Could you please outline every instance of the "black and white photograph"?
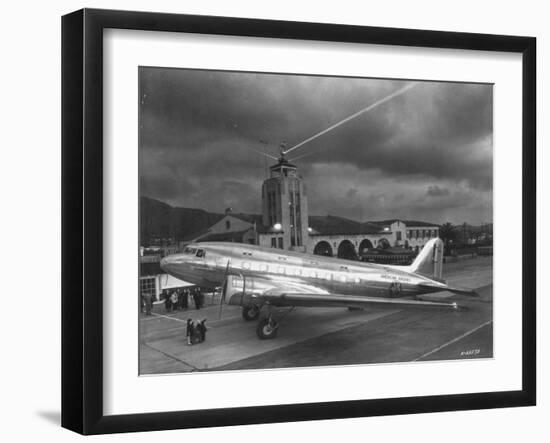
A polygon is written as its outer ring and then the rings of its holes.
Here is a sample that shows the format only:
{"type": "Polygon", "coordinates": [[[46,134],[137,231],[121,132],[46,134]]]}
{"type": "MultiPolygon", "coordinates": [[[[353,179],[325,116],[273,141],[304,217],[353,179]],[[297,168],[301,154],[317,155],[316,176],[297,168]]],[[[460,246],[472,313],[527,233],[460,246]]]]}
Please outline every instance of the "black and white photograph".
{"type": "Polygon", "coordinates": [[[372,364],[493,358],[493,84],[477,83],[224,71],[140,66],[139,71],[139,375],[372,364]]]}

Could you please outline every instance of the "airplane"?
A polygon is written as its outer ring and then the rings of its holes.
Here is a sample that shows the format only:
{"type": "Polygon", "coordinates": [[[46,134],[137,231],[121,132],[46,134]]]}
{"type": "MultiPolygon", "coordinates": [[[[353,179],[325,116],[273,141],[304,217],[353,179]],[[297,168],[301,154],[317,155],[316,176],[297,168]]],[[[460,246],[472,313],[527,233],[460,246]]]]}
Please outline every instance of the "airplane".
{"type": "Polygon", "coordinates": [[[237,243],[209,242],[189,244],[182,253],[166,256],[159,262],[163,271],[179,279],[204,287],[221,287],[220,314],[224,303],[241,306],[243,318],[248,321],[259,319],[263,306],[267,306],[267,314],[259,320],[256,330],[259,339],[271,339],[276,337],[281,318],[276,319],[272,308],[289,307],[291,312],[295,307],[346,307],[351,310],[377,306],[386,306],[394,308],[409,307],[460,309],[456,302],[421,300],[420,295],[443,291],[470,296],[477,296],[476,291],[449,286],[442,278],[443,242],[438,238],[432,238],[422,249],[411,265],[405,266],[382,265],[237,243]]]}

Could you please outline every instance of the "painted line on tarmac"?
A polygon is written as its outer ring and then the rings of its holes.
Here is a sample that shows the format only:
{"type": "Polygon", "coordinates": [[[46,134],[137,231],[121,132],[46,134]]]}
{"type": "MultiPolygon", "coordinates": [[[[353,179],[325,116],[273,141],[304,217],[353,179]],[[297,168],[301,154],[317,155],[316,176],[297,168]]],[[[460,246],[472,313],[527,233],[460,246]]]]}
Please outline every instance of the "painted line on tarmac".
{"type": "MultiPolygon", "coordinates": [[[[151,313],[152,317],[141,318],[140,321],[154,320],[157,316],[158,317],[164,318],[186,324],[188,320],[184,320],[171,316],[154,313],[151,313]]],[[[241,317],[242,316],[238,315],[237,316],[227,317],[217,320],[213,320],[208,322],[208,324],[211,328],[215,328],[212,326],[224,321],[236,319],[241,318],[241,317]]],[[[165,330],[162,332],[166,332],[175,329],[180,329],[178,328],[172,328],[174,329],[165,330]]]]}
{"type": "MultiPolygon", "coordinates": [[[[180,359],[161,350],[156,348],[148,343],[147,342],[143,342],[142,344],[159,353],[170,359],[174,360],[185,365],[189,367],[194,371],[199,370],[197,367],[180,359]]],[[[150,374],[146,374],[144,375],[148,375],[150,374]]]]}
{"type": "Polygon", "coordinates": [[[152,313],[153,316],[160,317],[175,321],[187,324],[187,320],[182,320],[175,317],[173,317],[165,315],[154,313],[152,313]]]}
{"type": "MultiPolygon", "coordinates": [[[[155,318],[160,315],[153,312],[152,311],[150,316],[148,316],[140,318],[140,321],[147,321],[154,320],[158,320],[158,318],[155,318]]],[[[167,315],[166,317],[168,317],[167,315]]]]}
{"type": "MultiPolygon", "coordinates": [[[[227,320],[237,319],[241,318],[240,314],[239,316],[230,317],[226,318],[222,318],[221,320],[207,321],[206,325],[207,325],[208,329],[216,329],[219,327],[217,323],[227,320]],[[217,326],[212,326],[215,325],[217,326]]],[[[182,329],[185,327],[183,326],[177,326],[179,327],[175,327],[161,330],[162,334],[167,334],[165,333],[171,332],[182,329]]],[[[179,320],[180,322],[183,320],[179,320]]]]}
{"type": "Polygon", "coordinates": [[[468,336],[482,328],[492,323],[493,319],[486,322],[463,334],[426,353],[411,361],[418,361],[428,356],[433,354],[446,347],[468,336]]]}

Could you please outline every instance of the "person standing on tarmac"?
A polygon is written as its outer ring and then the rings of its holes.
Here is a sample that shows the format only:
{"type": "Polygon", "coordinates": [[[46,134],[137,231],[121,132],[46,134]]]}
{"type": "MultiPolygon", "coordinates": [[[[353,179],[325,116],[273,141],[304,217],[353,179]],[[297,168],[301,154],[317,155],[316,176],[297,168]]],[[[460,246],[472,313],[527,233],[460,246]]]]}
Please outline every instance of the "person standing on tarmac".
{"type": "Polygon", "coordinates": [[[173,291],[170,298],[171,298],[171,303],[173,312],[174,311],[176,311],[178,307],[178,297],[176,291],[173,291]]]}
{"type": "Polygon", "coordinates": [[[144,294],[145,311],[145,315],[151,316],[152,304],[152,296],[151,292],[147,291],[144,294]]]}
{"type": "Polygon", "coordinates": [[[189,293],[187,288],[186,288],[182,290],[182,309],[187,310],[188,308],[188,297],[189,293]]]}
{"type": "Polygon", "coordinates": [[[198,292],[197,287],[196,287],[192,289],[192,295],[196,309],[199,310],[201,306],[200,305],[199,295],[198,292]]]}
{"type": "Polygon", "coordinates": [[[199,335],[199,341],[201,342],[205,342],[206,332],[207,329],[205,325],[206,319],[201,320],[203,321],[198,322],[197,327],[197,328],[199,335]]]}
{"type": "Polygon", "coordinates": [[[192,341],[193,327],[192,319],[190,318],[187,319],[186,335],[187,341],[187,345],[192,345],[192,341]]]}

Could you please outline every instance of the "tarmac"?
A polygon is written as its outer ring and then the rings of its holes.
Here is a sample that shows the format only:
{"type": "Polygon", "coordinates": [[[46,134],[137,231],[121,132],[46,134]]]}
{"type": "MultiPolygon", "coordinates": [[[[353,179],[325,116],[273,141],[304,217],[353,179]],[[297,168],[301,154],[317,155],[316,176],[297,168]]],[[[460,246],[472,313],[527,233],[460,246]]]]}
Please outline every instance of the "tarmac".
{"type": "MultiPolygon", "coordinates": [[[[456,301],[462,309],[451,311],[443,309],[410,308],[406,309],[380,308],[356,311],[350,311],[346,308],[296,308],[281,320],[277,338],[269,340],[260,340],[256,335],[257,320],[248,322],[242,319],[240,307],[223,305],[220,319],[219,295],[207,297],[205,306],[198,311],[192,306],[187,310],[166,313],[163,304],[155,304],[152,315],[140,314],[140,375],[206,371],[281,368],[382,363],[479,358],[493,358],[493,328],[492,257],[478,257],[444,265],[444,278],[454,285],[474,289],[480,294],[479,298],[457,296],[444,292],[422,297],[427,300],[444,299],[456,301]],[[185,337],[187,317],[197,321],[205,318],[208,329],[205,342],[188,346],[185,337]]],[[[290,309],[281,307],[281,314],[290,309]]]]}

